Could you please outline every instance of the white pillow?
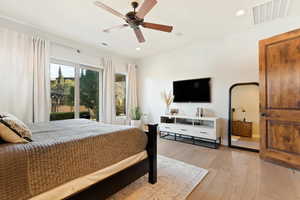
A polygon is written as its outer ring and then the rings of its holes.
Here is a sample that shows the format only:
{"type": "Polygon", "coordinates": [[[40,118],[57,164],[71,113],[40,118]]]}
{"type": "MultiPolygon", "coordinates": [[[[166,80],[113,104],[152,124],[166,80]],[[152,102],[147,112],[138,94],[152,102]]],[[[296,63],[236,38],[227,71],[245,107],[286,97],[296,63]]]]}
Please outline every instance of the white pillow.
{"type": "Polygon", "coordinates": [[[32,135],[31,130],[21,121],[14,116],[10,114],[4,113],[0,113],[0,138],[1,138],[5,141],[11,143],[27,143],[32,141],[31,139],[32,135]]]}

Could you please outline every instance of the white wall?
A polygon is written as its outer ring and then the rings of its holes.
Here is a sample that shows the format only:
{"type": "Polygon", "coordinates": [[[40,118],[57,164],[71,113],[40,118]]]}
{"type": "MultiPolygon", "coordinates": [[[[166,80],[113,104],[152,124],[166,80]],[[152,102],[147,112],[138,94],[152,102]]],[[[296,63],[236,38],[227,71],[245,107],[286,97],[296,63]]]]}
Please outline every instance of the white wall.
{"type": "Polygon", "coordinates": [[[281,33],[289,31],[300,27],[300,18],[293,17],[254,27],[246,31],[227,36],[222,39],[207,41],[198,41],[186,46],[173,51],[140,60],[138,73],[139,83],[139,98],[140,104],[144,112],[149,115],[149,119],[154,122],[159,122],[159,116],[164,113],[165,107],[161,97],[161,92],[165,90],[172,90],[172,81],[177,80],[199,78],[208,77],[212,77],[212,103],[206,104],[174,104],[173,107],[178,107],[183,114],[190,115],[195,115],[197,107],[203,107],[209,109],[214,115],[222,118],[221,130],[225,140],[227,140],[227,126],[228,112],[229,90],[230,86],[239,82],[257,82],[259,70],[258,55],[258,41],[265,38],[281,33]]]}

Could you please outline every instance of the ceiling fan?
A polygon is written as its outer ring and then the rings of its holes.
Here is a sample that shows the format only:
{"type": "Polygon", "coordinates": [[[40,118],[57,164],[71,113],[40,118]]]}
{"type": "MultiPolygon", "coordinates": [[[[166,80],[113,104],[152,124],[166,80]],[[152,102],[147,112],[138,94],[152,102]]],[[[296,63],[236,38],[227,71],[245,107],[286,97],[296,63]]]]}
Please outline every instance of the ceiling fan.
{"type": "Polygon", "coordinates": [[[137,1],[133,1],[131,4],[134,10],[130,12],[129,12],[125,15],[122,14],[101,2],[97,1],[94,4],[99,7],[109,12],[114,15],[119,17],[125,20],[126,24],[124,24],[103,30],[103,32],[109,33],[111,30],[116,29],[120,29],[128,27],[131,27],[134,31],[138,41],[141,43],[145,42],[145,39],[141,30],[140,27],[141,26],[145,28],[153,29],[155,30],[167,32],[172,32],[173,28],[172,26],[168,26],[164,25],[145,22],[144,23],[144,18],[152,9],[157,3],[157,0],[145,0],[137,12],[136,10],[139,6],[139,4],[137,1]]]}

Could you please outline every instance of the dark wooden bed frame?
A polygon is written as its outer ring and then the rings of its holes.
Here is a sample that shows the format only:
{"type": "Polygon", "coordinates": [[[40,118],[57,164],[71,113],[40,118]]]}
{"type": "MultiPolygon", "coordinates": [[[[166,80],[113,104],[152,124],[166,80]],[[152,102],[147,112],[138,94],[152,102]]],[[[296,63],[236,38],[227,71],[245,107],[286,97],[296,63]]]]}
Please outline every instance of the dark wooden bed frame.
{"type": "Polygon", "coordinates": [[[149,183],[154,184],[157,182],[157,124],[148,124],[148,132],[145,133],[148,135],[148,140],[147,149],[148,157],[145,159],[107,178],[91,186],[86,189],[75,194],[65,199],[67,200],[100,200],[105,199],[112,195],[136,180],[141,177],[148,173],[149,178],[148,181],[149,183]]]}

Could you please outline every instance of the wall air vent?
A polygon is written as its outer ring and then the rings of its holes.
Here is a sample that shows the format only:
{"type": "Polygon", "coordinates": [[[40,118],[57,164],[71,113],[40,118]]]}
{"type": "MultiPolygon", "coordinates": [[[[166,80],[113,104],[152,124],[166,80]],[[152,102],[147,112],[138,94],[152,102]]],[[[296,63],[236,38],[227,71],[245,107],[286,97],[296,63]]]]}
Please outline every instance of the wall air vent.
{"type": "Polygon", "coordinates": [[[269,0],[264,3],[254,6],[252,9],[253,16],[254,22],[255,25],[260,24],[274,20],[280,18],[286,17],[288,14],[288,12],[290,0],[269,0]]]}

